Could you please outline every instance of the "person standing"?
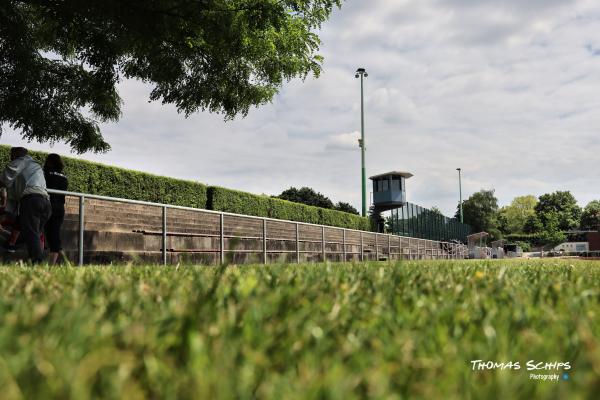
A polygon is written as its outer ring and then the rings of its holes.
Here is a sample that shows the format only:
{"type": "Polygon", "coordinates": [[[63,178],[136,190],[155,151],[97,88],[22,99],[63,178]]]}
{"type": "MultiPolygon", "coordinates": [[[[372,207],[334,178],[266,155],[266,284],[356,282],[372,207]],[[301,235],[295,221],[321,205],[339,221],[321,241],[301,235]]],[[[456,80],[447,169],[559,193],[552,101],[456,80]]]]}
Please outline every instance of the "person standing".
{"type": "MultiPolygon", "coordinates": [[[[58,260],[59,254],[62,249],[60,235],[61,227],[64,221],[65,209],[65,196],[58,194],[50,194],[50,200],[52,213],[46,224],[45,231],[45,237],[50,251],[49,256],[49,264],[56,264],[58,260]]],[[[63,173],[64,165],[61,157],[57,154],[52,153],[47,156],[43,169],[46,182],[47,188],[65,191],[68,191],[68,179],[63,173]]]]}
{"type": "Polygon", "coordinates": [[[19,205],[18,217],[20,227],[30,260],[34,263],[39,263],[43,261],[43,249],[41,244],[40,237],[45,225],[51,214],[51,206],[42,167],[28,155],[27,149],[20,147],[12,147],[10,154],[11,161],[0,175],[0,185],[12,190],[15,198],[19,205]]]}

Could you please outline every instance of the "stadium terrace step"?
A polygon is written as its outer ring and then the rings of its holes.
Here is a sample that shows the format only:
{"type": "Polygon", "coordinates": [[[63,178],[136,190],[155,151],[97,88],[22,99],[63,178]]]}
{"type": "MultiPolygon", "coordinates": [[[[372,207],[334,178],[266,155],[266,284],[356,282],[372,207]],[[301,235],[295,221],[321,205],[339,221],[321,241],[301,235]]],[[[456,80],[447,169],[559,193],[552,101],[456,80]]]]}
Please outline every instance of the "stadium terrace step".
{"type": "MultiPolygon", "coordinates": [[[[151,264],[162,264],[162,253],[159,251],[109,251],[96,250],[92,251],[84,251],[84,264],[99,264],[128,263],[144,265],[151,264]]],[[[219,262],[219,253],[191,252],[167,252],[167,262],[170,264],[190,264],[217,265],[219,262]]],[[[228,253],[225,258],[227,263],[232,264],[259,264],[263,262],[262,254],[254,253],[240,253],[228,253]]],[[[296,255],[291,253],[286,254],[268,254],[268,263],[296,263],[296,255]]],[[[321,254],[301,254],[301,262],[321,262],[321,254]]],[[[77,251],[65,251],[65,255],[71,260],[77,260],[77,251]]],[[[338,255],[331,255],[327,257],[327,261],[335,262],[339,262],[343,261],[338,255]]],[[[358,261],[358,256],[348,256],[347,261],[358,261]]]]}

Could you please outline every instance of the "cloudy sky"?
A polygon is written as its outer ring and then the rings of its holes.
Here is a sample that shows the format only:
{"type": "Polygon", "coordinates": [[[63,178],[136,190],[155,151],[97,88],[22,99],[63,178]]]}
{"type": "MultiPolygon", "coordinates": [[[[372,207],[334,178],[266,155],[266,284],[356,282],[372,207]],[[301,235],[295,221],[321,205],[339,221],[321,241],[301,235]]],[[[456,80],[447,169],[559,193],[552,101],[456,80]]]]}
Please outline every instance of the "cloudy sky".
{"type": "MultiPolygon", "coordinates": [[[[407,200],[426,207],[439,206],[445,214],[453,214],[458,200],[457,166],[463,168],[463,192],[465,197],[481,189],[494,188],[502,206],[516,196],[570,189],[582,205],[600,197],[600,6],[596,0],[348,0],[323,27],[321,54],[326,57],[321,78],[289,82],[271,104],[252,111],[248,117],[225,123],[221,116],[204,113],[186,119],[172,108],[148,102],[149,88],[132,80],[119,85],[124,102],[123,117],[118,123],[103,125],[103,134],[113,148],[108,154],[80,156],[89,160],[258,193],[277,194],[291,186],[310,186],[337,201],[348,201],[360,209],[360,153],[357,142],[360,125],[360,85],[353,75],[357,67],[365,67],[370,75],[365,82],[367,175],[393,170],[411,171],[415,176],[408,182],[407,200]]],[[[4,144],[23,144],[18,133],[8,132],[0,139],[4,144]]],[[[49,146],[31,142],[30,148],[49,151],[49,146]]],[[[52,150],[67,154],[69,149],[59,143],[52,150]]]]}

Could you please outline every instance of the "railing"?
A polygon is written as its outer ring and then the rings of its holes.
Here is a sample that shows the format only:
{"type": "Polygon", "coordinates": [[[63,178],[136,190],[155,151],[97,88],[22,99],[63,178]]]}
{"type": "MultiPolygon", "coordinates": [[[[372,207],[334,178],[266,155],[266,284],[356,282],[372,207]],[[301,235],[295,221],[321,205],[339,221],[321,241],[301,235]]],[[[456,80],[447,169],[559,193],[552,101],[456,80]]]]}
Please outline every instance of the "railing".
{"type": "Polygon", "coordinates": [[[345,262],[349,255],[359,255],[360,260],[364,261],[366,252],[364,239],[369,235],[375,239],[375,259],[379,260],[381,256],[387,256],[390,260],[393,256],[406,257],[412,259],[429,258],[459,259],[468,256],[467,246],[454,243],[442,242],[385,234],[299,222],[252,216],[188,207],[111,197],[48,189],[49,193],[79,198],[78,249],[77,253],[79,266],[84,265],[84,241],[86,214],[85,201],[89,199],[154,207],[162,209],[161,248],[162,264],[166,265],[168,260],[167,253],[167,220],[168,210],[180,210],[215,215],[219,216],[219,235],[206,235],[219,237],[219,248],[215,250],[207,250],[208,253],[218,253],[221,265],[225,262],[225,253],[230,252],[243,252],[239,250],[225,250],[225,217],[235,217],[262,221],[262,234],[259,238],[241,235],[230,235],[226,238],[251,239],[258,239],[262,241],[262,263],[267,264],[269,252],[286,253],[286,251],[268,251],[267,246],[267,240],[277,240],[277,238],[268,238],[267,223],[272,222],[291,224],[295,225],[295,254],[296,262],[300,262],[300,253],[317,253],[313,251],[300,251],[300,242],[310,242],[300,238],[300,227],[306,226],[320,229],[320,259],[326,262],[328,254],[342,255],[345,262]],[[341,231],[342,242],[326,242],[325,229],[341,231]],[[347,242],[347,233],[358,233],[360,237],[360,244],[347,242]],[[342,245],[342,252],[327,252],[326,243],[342,245]],[[360,245],[359,252],[348,252],[348,245],[360,245]],[[409,241],[407,248],[402,248],[402,239],[409,241]],[[392,246],[392,240],[398,240],[398,245],[392,246]],[[392,253],[392,247],[399,249],[397,253],[392,253]],[[380,247],[388,251],[380,252],[380,247]],[[416,253],[414,245],[416,241],[416,253]]]}

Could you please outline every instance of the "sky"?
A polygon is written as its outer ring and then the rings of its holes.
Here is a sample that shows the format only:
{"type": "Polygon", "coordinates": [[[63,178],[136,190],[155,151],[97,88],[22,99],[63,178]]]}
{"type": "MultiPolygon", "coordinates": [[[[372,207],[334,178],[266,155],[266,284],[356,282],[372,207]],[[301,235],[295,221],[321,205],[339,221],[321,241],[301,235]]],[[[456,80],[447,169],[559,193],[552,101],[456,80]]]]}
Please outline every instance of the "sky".
{"type": "MultiPolygon", "coordinates": [[[[369,75],[365,80],[365,124],[367,177],[392,170],[410,171],[415,176],[407,181],[407,200],[425,207],[437,207],[451,217],[459,200],[457,166],[463,169],[463,198],[483,189],[494,189],[501,207],[520,195],[540,194],[569,189],[583,206],[600,195],[600,2],[587,0],[347,0],[321,28],[323,72],[319,78],[287,82],[271,104],[251,110],[249,116],[227,122],[218,114],[198,113],[186,119],[171,106],[148,102],[150,87],[136,81],[123,81],[118,87],[124,103],[121,121],[102,125],[103,135],[113,148],[106,154],[85,154],[77,157],[128,168],[256,193],[277,194],[290,187],[309,186],[336,201],[347,201],[360,210],[361,195],[359,134],[360,128],[360,82],[353,76],[357,67],[365,67],[369,75]]],[[[70,155],[67,146],[23,142],[18,133],[5,130],[0,143],[70,155]]]]}

